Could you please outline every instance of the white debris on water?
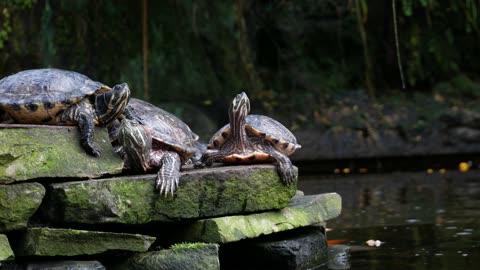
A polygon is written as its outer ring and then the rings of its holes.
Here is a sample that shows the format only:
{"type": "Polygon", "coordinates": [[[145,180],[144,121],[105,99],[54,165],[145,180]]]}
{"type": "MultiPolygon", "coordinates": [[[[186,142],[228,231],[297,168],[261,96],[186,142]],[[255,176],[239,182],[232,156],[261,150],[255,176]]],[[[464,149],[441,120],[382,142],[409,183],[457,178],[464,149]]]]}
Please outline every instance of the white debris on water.
{"type": "Polygon", "coordinates": [[[379,241],[381,240],[375,240],[371,239],[367,241],[366,240],[366,244],[371,247],[375,247],[373,246],[377,247],[381,246],[384,242],[379,241]]]}

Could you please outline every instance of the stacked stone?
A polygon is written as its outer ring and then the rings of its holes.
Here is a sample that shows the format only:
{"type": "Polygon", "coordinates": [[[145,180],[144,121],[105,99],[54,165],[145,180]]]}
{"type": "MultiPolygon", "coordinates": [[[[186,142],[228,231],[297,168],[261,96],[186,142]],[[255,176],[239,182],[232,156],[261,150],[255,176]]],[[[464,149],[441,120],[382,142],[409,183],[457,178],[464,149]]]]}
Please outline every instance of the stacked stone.
{"type": "MultiPolygon", "coordinates": [[[[291,233],[306,226],[321,243],[325,243],[324,222],[339,215],[341,210],[341,198],[335,193],[310,196],[296,195],[296,185],[286,186],[282,184],[273,165],[217,167],[198,170],[191,168],[183,168],[178,190],[174,196],[161,196],[155,189],[155,175],[122,175],[122,161],[111,149],[107,130],[96,128],[95,142],[102,152],[101,158],[89,157],[78,144],[79,134],[75,127],[47,127],[20,125],[0,125],[0,267],[16,269],[86,269],[125,269],[219,269],[222,258],[230,260],[246,260],[243,256],[232,257],[237,243],[244,249],[248,245],[269,254],[272,246],[278,247],[283,231],[290,231],[284,239],[292,239],[291,233]],[[269,238],[261,235],[273,235],[269,238]]],[[[311,266],[318,264],[321,256],[308,256],[316,260],[298,262],[298,254],[287,256],[279,254],[265,257],[276,261],[287,258],[296,265],[311,266]]],[[[298,253],[306,254],[304,244],[298,253]]],[[[301,239],[305,238],[305,229],[301,234],[301,239]]]]}

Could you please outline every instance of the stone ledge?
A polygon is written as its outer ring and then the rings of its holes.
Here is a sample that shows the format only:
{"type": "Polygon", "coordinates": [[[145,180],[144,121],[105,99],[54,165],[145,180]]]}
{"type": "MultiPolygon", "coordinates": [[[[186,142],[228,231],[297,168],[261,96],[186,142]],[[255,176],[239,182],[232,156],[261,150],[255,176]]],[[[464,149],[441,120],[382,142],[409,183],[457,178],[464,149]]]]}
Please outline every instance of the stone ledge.
{"type": "Polygon", "coordinates": [[[133,270],[181,270],[185,269],[194,270],[220,270],[219,254],[218,253],[219,249],[218,245],[214,244],[195,243],[191,244],[179,244],[187,247],[183,248],[177,248],[165,250],[144,253],[140,253],[133,255],[123,262],[111,267],[111,269],[115,269],[122,270],[126,269],[133,270]],[[193,247],[188,247],[190,245],[193,247]]]}
{"type": "Polygon", "coordinates": [[[295,196],[289,205],[283,209],[276,211],[240,216],[230,216],[200,220],[186,226],[186,228],[178,233],[178,241],[220,243],[225,243],[238,241],[244,239],[257,237],[261,235],[265,235],[321,223],[339,216],[341,211],[341,197],[336,193],[326,193],[326,194],[303,196],[295,196]]]}
{"type": "Polygon", "coordinates": [[[136,234],[118,233],[65,229],[49,228],[30,228],[21,234],[12,246],[16,256],[74,256],[100,254],[109,251],[124,251],[145,252],[155,240],[155,237],[136,234]]]}
{"type": "Polygon", "coordinates": [[[296,183],[286,186],[282,183],[274,166],[266,164],[250,166],[224,166],[202,169],[187,169],[182,172],[178,189],[174,197],[168,196],[160,196],[155,187],[156,175],[127,176],[105,179],[51,184],[51,191],[46,208],[52,220],[61,223],[94,224],[103,224],[110,223],[136,225],[160,222],[173,222],[185,219],[191,219],[263,211],[286,207],[296,191],[296,183]]]}
{"type": "Polygon", "coordinates": [[[88,155],[80,145],[80,135],[77,127],[65,126],[12,125],[0,124],[0,164],[0,184],[4,184],[38,178],[97,178],[103,175],[120,173],[123,168],[123,161],[113,152],[107,130],[103,128],[96,128],[94,136],[95,143],[103,155],[98,158],[88,155]]]}

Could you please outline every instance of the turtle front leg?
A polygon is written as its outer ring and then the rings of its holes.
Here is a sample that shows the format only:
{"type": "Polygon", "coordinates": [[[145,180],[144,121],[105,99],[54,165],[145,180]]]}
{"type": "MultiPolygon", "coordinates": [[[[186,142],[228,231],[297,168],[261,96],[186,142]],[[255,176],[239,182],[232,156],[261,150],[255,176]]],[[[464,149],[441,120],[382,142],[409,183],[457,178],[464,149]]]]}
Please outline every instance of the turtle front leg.
{"type": "Polygon", "coordinates": [[[160,169],[157,174],[157,178],[156,187],[160,192],[160,194],[165,194],[166,197],[169,192],[172,196],[177,188],[179,183],[180,175],[181,160],[179,154],[175,152],[167,151],[163,155],[160,161],[160,169]]]}
{"type": "Polygon", "coordinates": [[[90,116],[84,114],[80,114],[78,120],[78,125],[80,130],[81,136],[80,134],[80,139],[82,147],[86,150],[87,153],[96,157],[99,157],[101,153],[100,152],[94,145],[93,141],[94,127],[95,126],[93,120],[90,116]]]}
{"type": "Polygon", "coordinates": [[[278,152],[273,146],[269,145],[268,146],[263,148],[263,150],[271,156],[275,161],[276,167],[281,179],[284,184],[288,185],[295,182],[298,176],[296,171],[291,161],[287,156],[282,153],[278,152]]]}
{"type": "Polygon", "coordinates": [[[81,133],[80,137],[80,141],[82,146],[89,154],[94,156],[99,157],[101,153],[94,145],[93,140],[94,128],[95,126],[93,117],[95,113],[93,108],[91,104],[88,99],[84,99],[78,103],[71,106],[60,116],[60,121],[66,123],[77,123],[81,133]]]}

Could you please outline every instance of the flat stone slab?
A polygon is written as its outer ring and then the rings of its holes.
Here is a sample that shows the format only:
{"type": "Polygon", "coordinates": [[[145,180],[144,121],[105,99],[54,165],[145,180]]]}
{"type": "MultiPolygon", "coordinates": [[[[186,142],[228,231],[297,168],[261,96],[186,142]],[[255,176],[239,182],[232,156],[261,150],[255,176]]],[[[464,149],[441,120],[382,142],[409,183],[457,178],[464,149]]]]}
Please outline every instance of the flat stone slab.
{"type": "Polygon", "coordinates": [[[100,262],[96,261],[61,261],[51,261],[33,262],[21,263],[10,265],[6,267],[6,270],[105,270],[106,268],[100,262]]]}
{"type": "Polygon", "coordinates": [[[109,251],[122,251],[145,252],[155,240],[157,238],[149,236],[136,234],[118,233],[92,231],[68,229],[46,228],[29,228],[17,239],[12,247],[16,256],[74,256],[100,254],[109,251]]]}
{"type": "Polygon", "coordinates": [[[0,124],[0,177],[0,184],[39,178],[56,178],[60,177],[73,178],[96,178],[106,174],[119,174],[123,168],[123,162],[114,152],[111,146],[107,130],[103,128],[96,128],[94,134],[95,144],[101,152],[101,157],[97,158],[87,154],[80,144],[80,135],[77,127],[67,126],[15,125],[0,124]]]}
{"type": "Polygon", "coordinates": [[[195,243],[187,243],[183,244],[178,244],[172,247],[171,249],[144,253],[140,253],[133,255],[124,262],[112,267],[108,268],[122,270],[126,269],[131,270],[182,270],[186,269],[193,270],[220,270],[219,252],[219,248],[217,244],[195,243]]]}
{"type": "Polygon", "coordinates": [[[260,236],[307,226],[321,223],[339,216],[341,212],[341,197],[336,193],[326,193],[326,194],[303,196],[295,196],[287,207],[281,210],[248,215],[213,218],[201,220],[194,222],[178,233],[179,241],[195,242],[224,243],[233,242],[248,238],[252,238],[260,236]]]}
{"type": "Polygon", "coordinates": [[[22,229],[26,228],[29,219],[35,212],[40,205],[45,194],[45,189],[40,183],[20,183],[22,184],[6,185],[0,185],[0,232],[3,232],[22,229]]]}
{"type": "Polygon", "coordinates": [[[287,186],[282,183],[274,166],[267,164],[251,166],[224,166],[202,169],[187,169],[182,172],[178,189],[174,196],[160,196],[155,187],[156,175],[129,176],[95,180],[51,184],[50,196],[46,208],[52,220],[65,223],[99,224],[106,223],[129,224],[146,224],[154,222],[172,222],[184,219],[191,219],[279,209],[287,206],[296,191],[296,183],[287,186]]]}
{"type": "MultiPolygon", "coordinates": [[[[8,239],[5,234],[0,234],[0,262],[12,260],[14,259],[14,254],[10,246],[8,239]]],[[[0,265],[1,267],[1,263],[0,265]]]]}

